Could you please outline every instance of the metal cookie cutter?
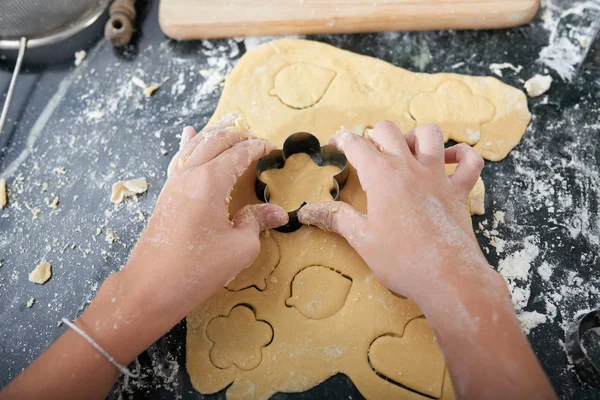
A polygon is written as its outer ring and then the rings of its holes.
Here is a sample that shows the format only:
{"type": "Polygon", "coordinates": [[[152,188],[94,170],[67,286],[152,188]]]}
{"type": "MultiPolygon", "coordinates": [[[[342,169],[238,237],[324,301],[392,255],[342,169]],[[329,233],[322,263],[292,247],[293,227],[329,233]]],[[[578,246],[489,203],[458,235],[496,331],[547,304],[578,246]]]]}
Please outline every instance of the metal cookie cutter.
{"type": "Polygon", "coordinates": [[[566,350],[572,360],[576,371],[582,380],[586,383],[594,387],[600,387],[600,370],[597,364],[594,363],[587,354],[581,343],[583,336],[586,332],[600,327],[600,309],[588,313],[581,318],[569,327],[566,336],[566,350]]]}
{"type": "MultiPolygon", "coordinates": [[[[285,160],[293,154],[302,153],[307,153],[317,165],[322,166],[333,165],[339,168],[340,172],[334,176],[334,188],[331,193],[332,197],[334,201],[338,199],[340,190],[346,182],[348,177],[347,160],[345,155],[339,151],[336,147],[329,145],[321,147],[319,140],[311,134],[306,132],[298,132],[288,137],[285,141],[283,146],[283,150],[275,150],[259,160],[256,167],[256,174],[257,178],[255,188],[257,196],[262,202],[269,203],[269,190],[267,184],[260,179],[260,175],[266,170],[283,168],[285,164],[285,160]]],[[[289,222],[285,225],[275,229],[281,232],[293,232],[299,229],[302,225],[299,221],[297,215],[298,211],[308,203],[304,202],[298,209],[288,212],[289,218],[289,222]]]]}

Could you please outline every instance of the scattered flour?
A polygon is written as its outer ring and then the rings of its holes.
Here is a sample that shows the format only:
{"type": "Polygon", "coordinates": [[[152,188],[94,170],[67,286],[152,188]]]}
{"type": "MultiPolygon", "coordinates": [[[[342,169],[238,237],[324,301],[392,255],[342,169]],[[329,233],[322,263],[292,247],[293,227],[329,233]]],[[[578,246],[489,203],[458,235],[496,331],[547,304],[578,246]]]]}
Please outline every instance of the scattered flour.
{"type": "Polygon", "coordinates": [[[577,68],[589,51],[594,38],[600,29],[600,5],[597,0],[574,1],[572,7],[566,10],[562,10],[553,4],[553,0],[543,0],[542,4],[544,11],[542,18],[545,28],[550,31],[549,45],[541,50],[538,61],[555,71],[563,80],[571,81],[577,68]]]}
{"type": "Polygon", "coordinates": [[[550,264],[544,261],[537,270],[539,275],[544,281],[549,282],[553,272],[552,267],[550,264]]]}

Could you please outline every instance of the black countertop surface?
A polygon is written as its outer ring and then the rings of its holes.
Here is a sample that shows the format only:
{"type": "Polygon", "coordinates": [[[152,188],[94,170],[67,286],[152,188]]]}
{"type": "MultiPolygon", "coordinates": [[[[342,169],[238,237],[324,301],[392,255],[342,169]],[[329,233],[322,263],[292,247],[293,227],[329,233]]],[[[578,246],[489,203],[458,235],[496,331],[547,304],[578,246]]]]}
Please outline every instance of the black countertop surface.
{"type": "MultiPolygon", "coordinates": [[[[0,213],[0,388],[6,385],[67,328],[56,325],[62,317],[75,319],[91,300],[104,278],[123,266],[145,223],[139,216],[149,217],[164,179],[168,161],[177,148],[181,128],[187,124],[202,128],[214,110],[221,92],[220,77],[227,75],[244,52],[266,39],[237,39],[175,43],[164,36],[157,25],[157,1],[138,3],[141,21],[134,45],[117,51],[98,37],[89,47],[87,59],[77,68],[71,62],[26,65],[19,80],[8,124],[0,138],[0,176],[8,180],[10,205],[0,213]],[[114,207],[109,201],[110,187],[116,180],[146,176],[150,186],[148,194],[114,207]],[[43,259],[53,264],[53,278],[43,286],[28,282],[28,273],[43,259]],[[169,78],[152,98],[147,98],[130,81],[134,75],[151,84],[169,78]],[[58,195],[60,206],[54,210],[45,204],[58,195]],[[109,231],[118,238],[113,244],[105,239],[109,231]],[[32,296],[36,301],[31,309],[25,305],[32,296]]],[[[473,218],[478,237],[492,267],[522,266],[527,277],[513,280],[513,295],[527,294],[519,313],[523,321],[536,322],[527,336],[561,398],[591,399],[600,397],[600,391],[581,384],[570,367],[564,348],[564,331],[580,311],[600,307],[600,40],[594,41],[594,23],[600,20],[600,1],[547,0],[532,25],[501,31],[396,33],[344,35],[322,35],[309,38],[359,53],[373,56],[414,71],[491,75],[490,64],[507,62],[524,68],[518,72],[506,68],[499,79],[516,87],[537,73],[549,73],[556,79],[548,94],[528,101],[534,118],[522,143],[503,162],[487,163],[482,176],[486,184],[486,216],[473,218]],[[500,211],[505,213],[504,222],[493,223],[500,211]]],[[[143,379],[117,382],[111,396],[118,398],[205,398],[191,387],[185,368],[185,323],[181,323],[140,357],[143,379]]],[[[337,375],[304,394],[278,394],[274,398],[362,398],[346,376],[337,375]]],[[[5,94],[13,67],[10,59],[0,60],[0,88],[5,94]]]]}

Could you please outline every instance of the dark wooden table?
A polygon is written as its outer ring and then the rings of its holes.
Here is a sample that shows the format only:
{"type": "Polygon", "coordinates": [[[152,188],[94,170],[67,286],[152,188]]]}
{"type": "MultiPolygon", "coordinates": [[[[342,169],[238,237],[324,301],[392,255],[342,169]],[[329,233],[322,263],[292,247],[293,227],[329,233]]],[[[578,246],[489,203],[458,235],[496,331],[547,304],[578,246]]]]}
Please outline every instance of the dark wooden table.
{"type": "MultiPolygon", "coordinates": [[[[74,319],[88,305],[104,278],[123,266],[145,223],[138,215],[149,216],[165,177],[166,166],[177,148],[180,130],[186,123],[202,128],[214,110],[220,96],[219,75],[225,76],[244,52],[258,43],[258,39],[179,43],[168,39],[158,30],[156,2],[139,2],[141,21],[134,45],[118,52],[99,38],[89,47],[87,60],[77,68],[71,63],[27,64],[19,81],[8,127],[0,138],[0,172],[9,182],[10,204],[0,215],[0,385],[5,386],[67,328],[56,326],[61,317],[74,319]],[[145,196],[116,207],[109,202],[110,186],[118,179],[147,177],[150,187],[145,196]],[[28,282],[28,273],[43,259],[53,264],[53,278],[42,287],[28,282]],[[169,78],[151,99],[130,83],[133,75],[150,84],[169,78]],[[61,199],[57,210],[49,208],[44,201],[57,195],[61,199]],[[110,231],[119,238],[112,245],[104,239],[110,231]],[[25,305],[32,296],[36,301],[30,309],[25,305]]],[[[591,7],[578,14],[564,11],[577,5],[569,0],[553,0],[550,9],[544,8],[530,26],[500,31],[361,34],[310,37],[345,49],[376,57],[414,71],[491,75],[489,64],[507,62],[524,67],[520,74],[506,69],[501,80],[519,88],[533,74],[549,72],[556,80],[547,96],[529,100],[533,120],[524,140],[503,162],[487,163],[483,176],[487,186],[486,215],[473,220],[491,265],[523,259],[530,261],[530,274],[516,285],[531,292],[523,312],[537,311],[548,319],[528,333],[532,344],[561,398],[598,399],[600,392],[582,385],[570,368],[564,348],[564,331],[579,311],[598,307],[600,303],[600,43],[584,28],[600,15],[591,7]],[[566,29],[575,32],[571,37],[590,50],[585,59],[575,60],[568,54],[566,63],[573,66],[572,81],[564,80],[539,60],[541,50],[566,29]],[[500,252],[478,226],[485,221],[489,232],[497,210],[507,214],[493,234],[504,241],[500,252]],[[547,282],[537,270],[553,271],[547,282]]],[[[112,395],[139,398],[204,398],[192,389],[185,368],[185,325],[181,323],[139,358],[143,371],[143,379],[117,383],[112,395]]],[[[339,374],[305,394],[279,394],[274,398],[361,398],[347,377],[339,374]]],[[[5,94],[13,64],[1,60],[0,87],[5,94]]],[[[600,1],[580,3],[600,6],[600,1]]]]}

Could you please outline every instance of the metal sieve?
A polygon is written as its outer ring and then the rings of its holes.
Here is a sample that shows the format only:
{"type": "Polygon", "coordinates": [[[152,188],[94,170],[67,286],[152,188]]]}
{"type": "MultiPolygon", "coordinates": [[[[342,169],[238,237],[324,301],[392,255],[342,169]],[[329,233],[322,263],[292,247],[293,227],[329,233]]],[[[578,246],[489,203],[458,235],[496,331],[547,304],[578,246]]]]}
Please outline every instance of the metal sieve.
{"type": "Polygon", "coordinates": [[[68,38],[89,26],[97,20],[107,8],[110,0],[0,0],[0,50],[19,50],[14,70],[0,118],[0,135],[6,120],[17,77],[20,71],[26,48],[33,48],[53,44],[68,38]]]}

